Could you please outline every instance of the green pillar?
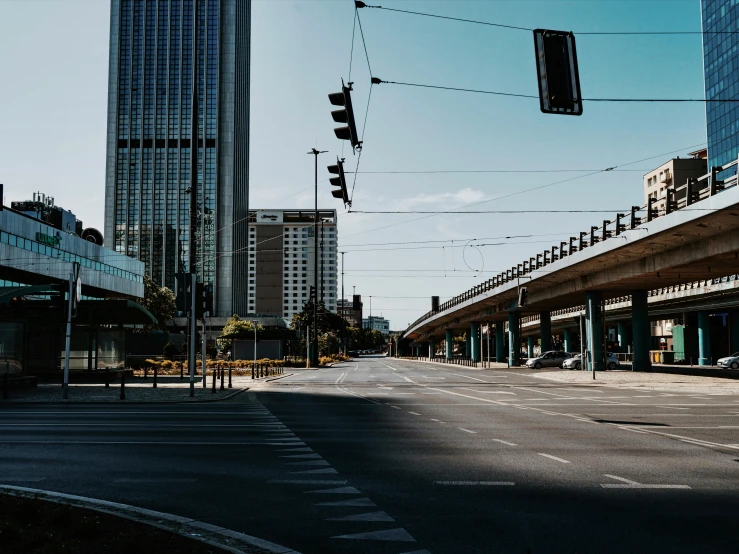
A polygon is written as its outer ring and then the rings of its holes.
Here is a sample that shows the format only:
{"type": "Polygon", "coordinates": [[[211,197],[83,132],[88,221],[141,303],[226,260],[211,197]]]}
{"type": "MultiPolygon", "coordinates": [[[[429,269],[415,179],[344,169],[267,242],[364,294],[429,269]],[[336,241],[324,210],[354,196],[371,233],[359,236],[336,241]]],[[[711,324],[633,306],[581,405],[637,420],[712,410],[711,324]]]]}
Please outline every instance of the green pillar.
{"type": "Polygon", "coordinates": [[[551,338],[552,334],[551,329],[551,313],[548,311],[544,311],[540,313],[540,324],[541,346],[541,353],[552,350],[552,345],[551,338]]]}
{"type": "Polygon", "coordinates": [[[473,362],[478,362],[481,360],[480,339],[480,323],[472,323],[470,330],[471,354],[471,358],[473,362]]]}
{"type": "Polygon", "coordinates": [[[509,317],[509,367],[516,367],[521,365],[520,346],[521,348],[520,339],[519,327],[520,317],[520,313],[511,311],[508,315],[509,317]]]}
{"type": "Polygon", "coordinates": [[[710,319],[708,311],[698,311],[698,334],[699,354],[698,365],[703,366],[712,365],[710,333],[710,319]]]}
{"type": "Polygon", "coordinates": [[[586,319],[585,323],[589,346],[587,355],[588,367],[589,370],[602,371],[604,367],[603,332],[603,328],[601,304],[601,295],[600,291],[591,291],[586,293],[586,319]]]}
{"type": "Polygon", "coordinates": [[[651,332],[648,315],[648,299],[646,290],[641,290],[637,291],[632,291],[632,330],[633,356],[632,371],[650,371],[651,367],[651,362],[649,358],[649,352],[651,341],[651,332]]]}
{"type": "Polygon", "coordinates": [[[495,361],[499,363],[503,363],[506,361],[505,342],[505,333],[504,322],[498,321],[495,325],[495,361]]]}
{"type": "Polygon", "coordinates": [[[529,358],[533,358],[534,356],[534,344],[535,340],[533,336],[529,336],[527,339],[527,350],[528,350],[527,354],[529,358]]]}
{"type": "Polygon", "coordinates": [[[470,333],[468,332],[466,333],[465,342],[465,356],[468,360],[469,359],[471,355],[471,344],[470,333]]]}
{"type": "Polygon", "coordinates": [[[453,329],[446,329],[446,359],[448,360],[452,359],[453,355],[453,329]]]}
{"type": "Polygon", "coordinates": [[[730,353],[733,353],[739,351],[739,312],[730,312],[729,315],[730,337],[730,346],[729,344],[730,353]]]}
{"type": "Polygon", "coordinates": [[[429,358],[434,358],[435,354],[435,342],[434,337],[430,337],[429,342],[429,358]]]}
{"type": "Polygon", "coordinates": [[[564,329],[564,352],[572,352],[573,350],[572,329],[564,329]]]}
{"type": "Polygon", "coordinates": [[[631,336],[631,331],[629,323],[625,321],[619,321],[617,324],[617,330],[619,346],[622,352],[628,352],[628,347],[632,345],[631,336]]]}

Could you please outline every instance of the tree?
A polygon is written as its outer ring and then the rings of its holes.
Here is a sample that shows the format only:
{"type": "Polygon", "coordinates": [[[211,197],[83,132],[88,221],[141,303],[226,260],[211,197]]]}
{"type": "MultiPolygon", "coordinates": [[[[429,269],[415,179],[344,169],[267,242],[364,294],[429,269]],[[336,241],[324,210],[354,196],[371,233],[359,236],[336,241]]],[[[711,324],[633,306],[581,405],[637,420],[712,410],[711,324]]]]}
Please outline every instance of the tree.
{"type": "MultiPolygon", "coordinates": [[[[243,338],[248,339],[253,338],[254,330],[254,323],[249,320],[243,320],[238,315],[234,314],[227,322],[223,328],[222,337],[217,340],[223,350],[231,349],[233,338],[243,338]]],[[[263,327],[257,323],[257,334],[263,331],[263,327]]]]}
{"type": "MultiPolygon", "coordinates": [[[[339,315],[327,310],[323,303],[319,303],[317,308],[318,330],[318,334],[327,333],[340,333],[342,329],[348,327],[346,320],[339,315]]],[[[313,327],[313,301],[309,301],[304,306],[302,312],[294,314],[290,325],[291,329],[305,331],[306,327],[313,327]]]]}
{"type": "Polygon", "coordinates": [[[158,287],[145,273],[144,278],[144,297],[140,304],[152,314],[158,321],[157,325],[151,324],[144,325],[143,332],[149,332],[153,330],[166,330],[166,326],[167,322],[171,321],[176,312],[176,305],[174,293],[169,288],[163,287],[158,287]]]}

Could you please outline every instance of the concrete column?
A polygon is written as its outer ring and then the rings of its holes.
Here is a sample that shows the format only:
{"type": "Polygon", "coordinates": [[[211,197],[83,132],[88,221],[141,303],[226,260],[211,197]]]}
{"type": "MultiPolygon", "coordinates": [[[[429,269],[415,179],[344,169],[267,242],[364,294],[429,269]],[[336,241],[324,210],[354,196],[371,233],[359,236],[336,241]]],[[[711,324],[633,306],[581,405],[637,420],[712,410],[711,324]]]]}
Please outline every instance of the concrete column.
{"type": "Polygon", "coordinates": [[[495,323],[495,361],[499,363],[503,363],[506,361],[505,342],[505,333],[504,322],[500,321],[495,323]]]}
{"type": "Polygon", "coordinates": [[[589,370],[602,371],[604,367],[603,332],[603,327],[601,311],[601,295],[600,291],[592,291],[586,293],[586,319],[585,323],[589,346],[587,356],[589,370]]]}
{"type": "Polygon", "coordinates": [[[551,313],[548,311],[544,311],[540,313],[540,323],[541,345],[541,353],[552,350],[552,343],[551,338],[552,334],[551,329],[551,313]]]}
{"type": "MultiPolygon", "coordinates": [[[[648,308],[647,291],[641,290],[639,291],[632,291],[632,329],[633,351],[633,362],[632,369],[635,371],[650,371],[651,367],[651,362],[649,358],[649,352],[651,340],[651,332],[648,315],[648,308]]],[[[619,328],[619,337],[620,335],[620,326],[619,328]]]]}
{"type": "Polygon", "coordinates": [[[625,321],[621,321],[617,323],[617,330],[619,346],[622,352],[628,352],[628,347],[632,345],[631,334],[631,329],[629,323],[625,321]]]}
{"type": "Polygon", "coordinates": [[[698,311],[698,338],[699,354],[698,365],[707,366],[712,364],[711,353],[710,328],[710,319],[708,311],[698,311]]]}
{"type": "Polygon", "coordinates": [[[477,362],[481,361],[480,338],[480,323],[472,323],[470,329],[471,357],[472,361],[477,362]]]}
{"type": "Polygon", "coordinates": [[[465,348],[465,356],[468,360],[471,356],[471,339],[469,331],[466,333],[465,348]]]}
{"type": "Polygon", "coordinates": [[[527,350],[528,350],[527,354],[529,358],[533,358],[534,356],[534,345],[535,339],[532,335],[527,338],[527,350]]]}
{"type": "Polygon", "coordinates": [[[572,330],[570,329],[564,329],[564,351],[567,352],[572,352],[573,350],[572,330]]]}
{"type": "Polygon", "coordinates": [[[446,329],[446,359],[448,360],[452,359],[453,355],[453,329],[446,329]]]}
{"type": "Polygon", "coordinates": [[[520,313],[511,311],[509,314],[509,367],[515,367],[521,365],[520,348],[520,338],[519,329],[520,313]]]}
{"type": "Polygon", "coordinates": [[[739,351],[739,312],[730,312],[729,315],[730,339],[730,346],[729,344],[730,353],[733,353],[739,351]]]}
{"type": "Polygon", "coordinates": [[[429,358],[433,358],[435,355],[435,342],[434,337],[430,337],[429,342],[429,358]]]}

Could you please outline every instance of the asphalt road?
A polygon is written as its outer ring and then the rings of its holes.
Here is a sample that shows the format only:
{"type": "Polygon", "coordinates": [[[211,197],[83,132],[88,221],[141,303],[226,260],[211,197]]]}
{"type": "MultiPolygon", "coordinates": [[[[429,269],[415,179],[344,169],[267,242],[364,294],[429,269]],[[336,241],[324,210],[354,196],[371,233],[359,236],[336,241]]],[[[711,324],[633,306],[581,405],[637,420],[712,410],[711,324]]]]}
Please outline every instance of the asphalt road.
{"type": "Polygon", "coordinates": [[[599,385],[572,385],[537,378],[528,370],[476,370],[374,357],[365,357],[324,370],[298,372],[224,402],[192,405],[0,405],[0,482],[106,499],[191,517],[266,539],[303,552],[374,553],[583,552],[736,552],[739,535],[739,397],[615,389],[599,385]]]}

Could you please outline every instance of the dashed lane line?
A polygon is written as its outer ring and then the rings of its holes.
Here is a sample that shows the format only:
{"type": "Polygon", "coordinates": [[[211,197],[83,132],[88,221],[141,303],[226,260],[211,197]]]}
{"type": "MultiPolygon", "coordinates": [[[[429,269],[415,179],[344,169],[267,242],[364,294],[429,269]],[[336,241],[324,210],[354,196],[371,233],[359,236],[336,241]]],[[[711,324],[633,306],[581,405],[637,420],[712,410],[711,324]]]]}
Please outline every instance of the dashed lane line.
{"type": "Polygon", "coordinates": [[[474,431],[464,428],[458,427],[459,430],[472,434],[478,434],[476,433],[478,432],[474,431]]]}
{"type": "Polygon", "coordinates": [[[601,484],[601,487],[612,489],[691,489],[691,487],[687,485],[673,484],[647,484],[639,483],[635,481],[609,474],[604,474],[605,476],[615,480],[621,481],[624,483],[615,484],[611,483],[607,484],[601,484]]]}
{"type": "Polygon", "coordinates": [[[538,455],[563,463],[567,464],[572,463],[569,461],[549,454],[541,453],[537,453],[538,455]]]}
{"type": "Polygon", "coordinates": [[[408,413],[413,415],[420,416],[421,414],[416,412],[410,411],[408,411],[408,413]]]}
{"type": "Polygon", "coordinates": [[[493,441],[497,442],[510,446],[517,446],[517,444],[500,439],[490,439],[493,441]]]}

